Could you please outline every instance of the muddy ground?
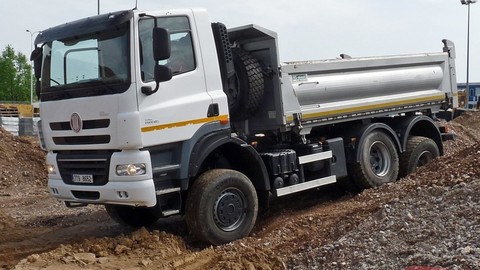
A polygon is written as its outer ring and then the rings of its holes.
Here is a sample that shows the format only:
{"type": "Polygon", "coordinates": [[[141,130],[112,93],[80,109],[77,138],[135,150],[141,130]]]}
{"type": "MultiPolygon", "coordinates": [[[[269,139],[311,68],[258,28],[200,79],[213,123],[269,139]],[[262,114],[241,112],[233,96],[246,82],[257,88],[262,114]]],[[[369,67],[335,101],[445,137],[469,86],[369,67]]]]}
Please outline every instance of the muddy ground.
{"type": "Polygon", "coordinates": [[[101,206],[70,209],[48,196],[44,166],[44,153],[34,138],[17,138],[0,129],[0,269],[405,269],[411,266],[426,266],[449,269],[480,269],[480,113],[469,112],[446,125],[457,135],[457,140],[446,142],[445,155],[398,182],[357,194],[347,193],[335,185],[291,196],[272,202],[272,208],[260,215],[250,237],[217,247],[207,246],[188,236],[183,218],[173,218],[160,221],[151,227],[134,230],[118,225],[109,219],[101,206]]]}

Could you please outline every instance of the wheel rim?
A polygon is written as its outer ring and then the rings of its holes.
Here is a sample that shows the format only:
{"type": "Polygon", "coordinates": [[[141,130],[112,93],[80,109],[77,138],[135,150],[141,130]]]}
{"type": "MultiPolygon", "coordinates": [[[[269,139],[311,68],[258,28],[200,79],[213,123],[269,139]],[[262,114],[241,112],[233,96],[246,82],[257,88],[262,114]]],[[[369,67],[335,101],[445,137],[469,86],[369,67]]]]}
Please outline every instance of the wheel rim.
{"type": "Polygon", "coordinates": [[[214,209],[213,208],[215,222],[220,229],[227,232],[236,230],[242,223],[245,220],[247,208],[246,207],[246,199],[244,194],[239,190],[235,188],[228,188],[223,191],[218,197],[215,202],[214,209]]]}
{"type": "Polygon", "coordinates": [[[420,155],[417,162],[416,167],[420,167],[425,165],[430,162],[430,161],[434,159],[434,155],[429,151],[423,151],[420,155]]]}
{"type": "Polygon", "coordinates": [[[371,168],[374,174],[380,177],[387,175],[390,170],[391,164],[390,153],[387,146],[382,142],[378,141],[372,144],[370,148],[370,162],[371,168]]]}

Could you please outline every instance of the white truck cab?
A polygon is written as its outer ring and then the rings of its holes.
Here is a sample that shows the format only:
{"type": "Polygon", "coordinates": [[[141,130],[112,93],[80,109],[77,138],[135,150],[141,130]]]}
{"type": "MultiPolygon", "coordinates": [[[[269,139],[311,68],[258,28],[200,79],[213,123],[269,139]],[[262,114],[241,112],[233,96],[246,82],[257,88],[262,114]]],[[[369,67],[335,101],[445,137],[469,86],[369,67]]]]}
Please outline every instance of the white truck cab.
{"type": "Polygon", "coordinates": [[[148,147],[171,144],[188,140],[206,123],[217,123],[220,129],[229,127],[227,100],[223,92],[214,40],[206,12],[202,10],[180,10],[173,12],[153,12],[146,16],[142,12],[127,11],[109,14],[77,22],[84,27],[77,28],[75,24],[67,24],[42,32],[36,41],[43,43],[43,53],[44,61],[42,77],[50,76],[49,80],[42,80],[41,112],[42,143],[49,151],[47,159],[50,170],[49,187],[55,197],[65,200],[89,200],[99,203],[107,203],[137,206],[153,206],[157,203],[153,179],[154,170],[163,170],[161,162],[153,168],[149,152],[142,150],[148,147]],[[155,16],[158,26],[169,30],[172,50],[171,57],[159,62],[171,68],[172,78],[161,85],[155,94],[143,94],[142,89],[155,89],[152,34],[154,19],[150,16],[155,16]],[[215,103],[216,114],[209,116],[209,109],[215,103]],[[76,168],[78,162],[86,163],[84,169],[76,168]],[[97,183],[103,185],[99,193],[97,183]],[[90,166],[100,167],[93,170],[90,166]]]}

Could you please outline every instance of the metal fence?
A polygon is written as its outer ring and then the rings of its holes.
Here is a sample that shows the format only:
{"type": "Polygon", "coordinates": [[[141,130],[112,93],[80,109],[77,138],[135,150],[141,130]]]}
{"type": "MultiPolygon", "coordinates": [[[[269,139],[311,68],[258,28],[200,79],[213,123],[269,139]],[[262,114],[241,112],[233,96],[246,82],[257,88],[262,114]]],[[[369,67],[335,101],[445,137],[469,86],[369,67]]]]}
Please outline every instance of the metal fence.
{"type": "Polygon", "coordinates": [[[11,133],[16,136],[37,136],[38,130],[37,124],[40,119],[39,117],[0,117],[0,126],[11,133]]]}

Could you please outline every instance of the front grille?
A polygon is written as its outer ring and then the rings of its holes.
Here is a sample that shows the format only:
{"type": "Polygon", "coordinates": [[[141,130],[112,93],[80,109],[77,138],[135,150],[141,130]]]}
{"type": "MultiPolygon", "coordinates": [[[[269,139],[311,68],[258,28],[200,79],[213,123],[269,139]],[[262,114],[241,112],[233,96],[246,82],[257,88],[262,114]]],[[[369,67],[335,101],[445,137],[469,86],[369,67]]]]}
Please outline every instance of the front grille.
{"type": "Polygon", "coordinates": [[[64,183],[72,185],[105,185],[108,181],[109,175],[108,175],[110,160],[113,153],[112,151],[72,151],[68,152],[59,152],[57,155],[57,162],[59,171],[64,183]],[[92,175],[93,179],[93,183],[77,183],[72,180],[74,174],[83,175],[92,175]]]}
{"type": "MultiPolygon", "coordinates": [[[[81,145],[102,144],[106,144],[110,143],[111,139],[111,135],[102,134],[97,135],[79,136],[53,136],[53,142],[57,145],[81,145]]],[[[95,119],[93,120],[83,120],[80,125],[81,129],[84,130],[102,129],[110,127],[110,119],[95,119]]],[[[49,123],[49,126],[52,131],[72,131],[71,123],[65,121],[63,122],[53,122],[49,123]]],[[[57,133],[53,133],[54,135],[57,133]]]]}
{"type": "MultiPolygon", "coordinates": [[[[109,127],[110,123],[110,119],[98,119],[94,120],[86,120],[82,121],[82,128],[85,129],[92,129],[105,128],[109,127]]],[[[70,124],[70,122],[53,122],[49,124],[51,129],[55,131],[67,131],[72,130],[70,124]]]]}
{"type": "Polygon", "coordinates": [[[93,135],[91,136],[72,136],[58,137],[54,137],[52,138],[55,144],[60,145],[78,145],[99,144],[107,144],[109,143],[111,138],[110,135],[93,135]]]}

